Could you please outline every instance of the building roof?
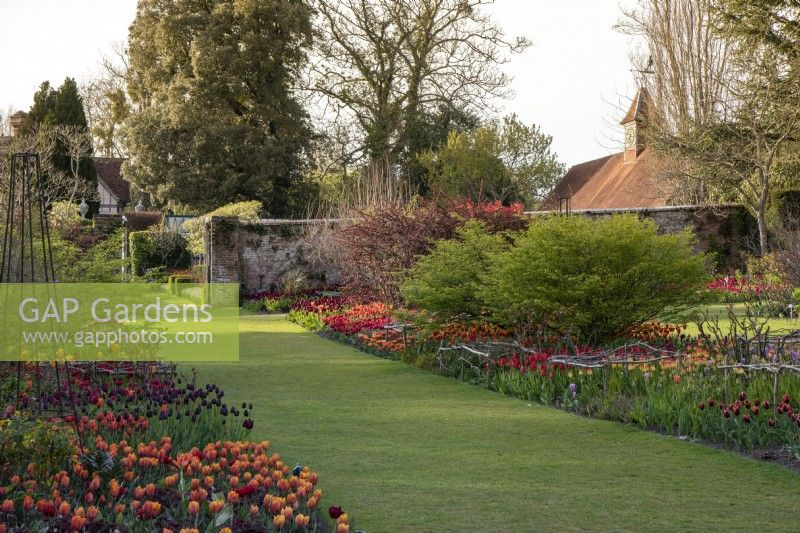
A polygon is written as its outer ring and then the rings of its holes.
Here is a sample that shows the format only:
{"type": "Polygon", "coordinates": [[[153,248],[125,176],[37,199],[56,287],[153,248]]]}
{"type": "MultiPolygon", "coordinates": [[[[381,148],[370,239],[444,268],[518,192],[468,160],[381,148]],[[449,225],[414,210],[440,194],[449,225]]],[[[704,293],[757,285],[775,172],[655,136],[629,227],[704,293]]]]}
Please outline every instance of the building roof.
{"type": "Polygon", "coordinates": [[[650,99],[647,90],[641,87],[632,101],[628,111],[619,124],[626,124],[633,121],[646,118],[650,99]]]}
{"type": "Polygon", "coordinates": [[[623,153],[618,153],[598,159],[573,166],[555,188],[543,205],[542,209],[558,209],[558,198],[570,197],[570,209],[579,210],[628,208],[648,208],[666,206],[665,193],[656,183],[653,177],[657,172],[659,161],[650,148],[645,148],[635,161],[625,163],[623,153]]]}
{"type": "Polygon", "coordinates": [[[121,167],[125,159],[119,158],[101,158],[95,157],[93,159],[97,177],[118,200],[126,203],[130,203],[130,184],[122,177],[121,167]]]}

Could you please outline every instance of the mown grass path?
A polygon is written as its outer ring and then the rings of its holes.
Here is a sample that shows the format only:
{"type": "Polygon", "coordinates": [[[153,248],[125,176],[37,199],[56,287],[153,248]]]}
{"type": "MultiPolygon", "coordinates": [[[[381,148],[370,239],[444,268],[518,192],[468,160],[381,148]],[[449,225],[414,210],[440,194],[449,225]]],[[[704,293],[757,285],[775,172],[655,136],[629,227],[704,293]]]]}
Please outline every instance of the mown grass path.
{"type": "Polygon", "coordinates": [[[224,386],[227,400],[254,402],[255,438],[269,438],[288,463],[304,463],[319,473],[324,506],[340,505],[355,518],[355,526],[368,532],[413,530],[420,531],[708,530],[797,531],[800,520],[800,476],[780,467],[611,422],[592,420],[504,396],[394,362],[376,358],[307,332],[277,316],[247,316],[242,318],[241,359],[237,364],[198,364],[199,378],[224,386]]]}

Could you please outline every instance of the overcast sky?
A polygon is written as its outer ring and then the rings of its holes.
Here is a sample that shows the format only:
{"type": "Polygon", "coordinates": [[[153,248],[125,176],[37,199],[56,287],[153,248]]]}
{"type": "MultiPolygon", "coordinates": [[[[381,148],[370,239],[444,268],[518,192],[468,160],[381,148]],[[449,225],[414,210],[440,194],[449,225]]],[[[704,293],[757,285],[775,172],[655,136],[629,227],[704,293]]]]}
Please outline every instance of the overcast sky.
{"type": "MultiPolygon", "coordinates": [[[[537,123],[554,138],[554,146],[562,161],[570,165],[605,155],[619,149],[622,140],[614,126],[635,90],[629,64],[629,52],[634,43],[612,29],[620,16],[620,3],[627,6],[633,0],[499,0],[491,9],[496,20],[510,36],[525,35],[535,45],[511,61],[506,70],[514,77],[515,98],[505,103],[505,112],[516,112],[524,121],[537,123]]],[[[81,80],[97,72],[101,55],[108,52],[112,43],[124,40],[135,13],[136,0],[0,0],[0,108],[29,109],[34,92],[42,81],[49,80],[57,87],[67,75],[81,80]]]]}

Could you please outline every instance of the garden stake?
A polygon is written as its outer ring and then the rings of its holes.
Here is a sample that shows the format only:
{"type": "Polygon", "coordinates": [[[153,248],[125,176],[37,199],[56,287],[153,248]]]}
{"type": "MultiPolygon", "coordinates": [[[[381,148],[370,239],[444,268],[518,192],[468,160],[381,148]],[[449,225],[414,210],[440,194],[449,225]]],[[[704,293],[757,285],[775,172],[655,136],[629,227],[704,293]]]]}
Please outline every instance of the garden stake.
{"type": "Polygon", "coordinates": [[[773,408],[777,414],[777,410],[778,400],[777,402],[778,394],[780,368],[774,372],[773,383],[773,408]]]}
{"type": "Polygon", "coordinates": [[[728,368],[724,368],[723,370],[724,380],[724,399],[727,404],[729,402],[728,385],[728,368]]]}

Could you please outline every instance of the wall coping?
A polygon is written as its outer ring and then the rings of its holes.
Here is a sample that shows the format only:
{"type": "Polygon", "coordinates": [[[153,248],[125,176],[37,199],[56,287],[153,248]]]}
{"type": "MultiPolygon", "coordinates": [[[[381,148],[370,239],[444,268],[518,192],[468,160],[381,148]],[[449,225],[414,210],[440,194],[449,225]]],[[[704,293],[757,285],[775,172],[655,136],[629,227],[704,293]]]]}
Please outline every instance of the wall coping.
{"type": "MultiPolygon", "coordinates": [[[[315,224],[338,223],[343,221],[343,219],[335,219],[331,218],[329,219],[259,219],[256,224],[268,226],[274,226],[291,224],[292,225],[306,225],[315,224]]],[[[233,221],[239,223],[239,219],[237,217],[215,216],[207,217],[206,215],[205,220],[206,222],[215,221],[233,221]]]]}
{"type": "MultiPolygon", "coordinates": [[[[572,214],[603,214],[626,213],[672,212],[681,211],[694,211],[720,209],[729,209],[743,207],[739,204],[717,204],[708,206],[698,205],[685,205],[632,208],[612,208],[590,209],[578,209],[569,211],[572,214]]],[[[559,210],[546,210],[542,211],[525,211],[524,214],[530,216],[537,216],[553,214],[560,214],[559,210]]]]}

